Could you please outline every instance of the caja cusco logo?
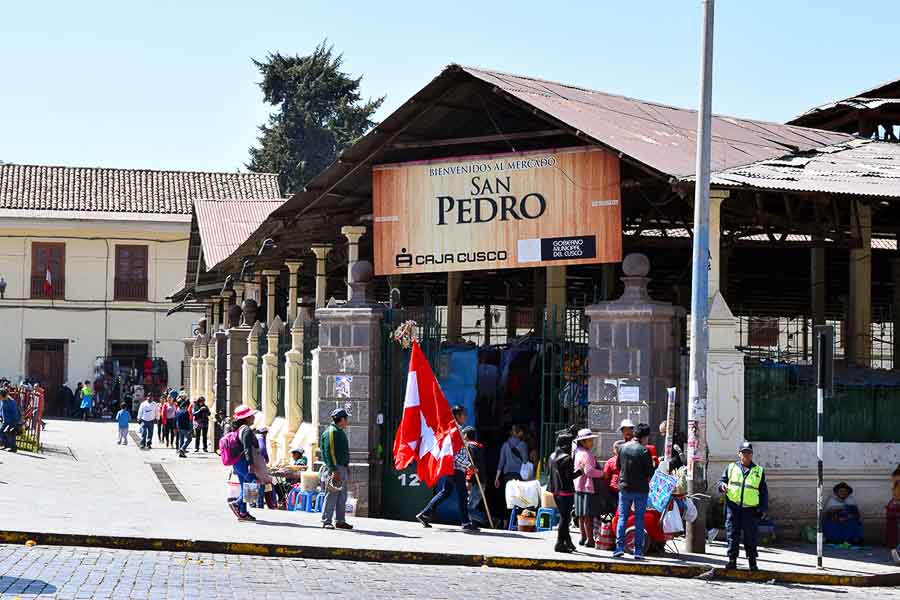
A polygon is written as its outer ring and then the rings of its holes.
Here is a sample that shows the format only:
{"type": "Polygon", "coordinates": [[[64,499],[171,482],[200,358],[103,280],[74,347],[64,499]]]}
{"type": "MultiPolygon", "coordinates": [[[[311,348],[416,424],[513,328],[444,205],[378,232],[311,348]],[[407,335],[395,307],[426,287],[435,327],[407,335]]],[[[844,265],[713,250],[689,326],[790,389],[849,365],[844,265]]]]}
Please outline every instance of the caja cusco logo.
{"type": "Polygon", "coordinates": [[[502,249],[498,250],[481,251],[435,254],[410,254],[405,247],[395,256],[395,267],[400,268],[409,268],[413,266],[451,264],[479,263],[508,261],[508,252],[502,249]]]}

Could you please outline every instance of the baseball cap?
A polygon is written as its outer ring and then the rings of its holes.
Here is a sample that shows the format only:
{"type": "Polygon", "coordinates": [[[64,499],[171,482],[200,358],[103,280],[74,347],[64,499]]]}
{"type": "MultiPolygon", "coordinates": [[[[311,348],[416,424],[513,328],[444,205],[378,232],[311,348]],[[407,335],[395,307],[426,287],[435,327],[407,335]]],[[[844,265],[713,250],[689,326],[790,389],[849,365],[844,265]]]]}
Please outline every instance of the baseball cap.
{"type": "Polygon", "coordinates": [[[748,451],[752,453],[753,451],[753,447],[751,443],[746,441],[745,441],[740,444],[739,448],[739,452],[741,452],[748,451]]]}

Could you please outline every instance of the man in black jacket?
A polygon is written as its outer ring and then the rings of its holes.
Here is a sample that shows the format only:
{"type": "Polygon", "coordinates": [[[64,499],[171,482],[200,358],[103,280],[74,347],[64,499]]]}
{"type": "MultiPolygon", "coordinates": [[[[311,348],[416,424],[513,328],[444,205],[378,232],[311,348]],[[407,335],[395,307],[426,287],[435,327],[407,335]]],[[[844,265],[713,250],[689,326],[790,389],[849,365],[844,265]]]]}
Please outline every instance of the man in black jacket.
{"type": "Polygon", "coordinates": [[[653,460],[646,446],[649,440],[650,428],[647,423],[640,423],[636,429],[634,438],[622,446],[618,455],[619,477],[619,500],[615,550],[613,557],[618,558],[624,556],[624,547],[627,524],[633,504],[635,515],[634,525],[635,529],[634,552],[634,560],[643,560],[644,528],[644,517],[649,491],[649,482],[654,470],[653,460]]]}

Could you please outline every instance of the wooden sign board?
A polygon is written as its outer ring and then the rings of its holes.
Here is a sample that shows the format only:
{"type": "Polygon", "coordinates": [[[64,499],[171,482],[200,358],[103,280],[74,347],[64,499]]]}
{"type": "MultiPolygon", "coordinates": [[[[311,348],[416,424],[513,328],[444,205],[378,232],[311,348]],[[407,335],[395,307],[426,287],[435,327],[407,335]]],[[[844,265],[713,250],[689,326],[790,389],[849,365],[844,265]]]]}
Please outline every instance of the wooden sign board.
{"type": "Polygon", "coordinates": [[[618,157],[605,150],[580,148],[481,156],[446,160],[375,166],[373,172],[374,248],[376,274],[385,275],[617,262],[622,260],[621,199],[618,157]]]}

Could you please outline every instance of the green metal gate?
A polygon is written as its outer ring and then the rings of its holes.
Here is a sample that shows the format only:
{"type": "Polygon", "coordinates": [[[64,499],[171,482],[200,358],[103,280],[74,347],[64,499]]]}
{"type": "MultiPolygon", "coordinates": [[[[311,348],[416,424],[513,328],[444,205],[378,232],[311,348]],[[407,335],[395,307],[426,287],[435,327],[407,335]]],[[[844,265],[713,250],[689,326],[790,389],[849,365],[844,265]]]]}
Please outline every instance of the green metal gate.
{"type": "Polygon", "coordinates": [[[431,497],[432,490],[418,480],[415,463],[403,471],[393,469],[393,446],[395,433],[402,418],[410,353],[392,340],[393,333],[400,324],[408,320],[416,320],[415,334],[426,357],[431,364],[435,366],[440,348],[441,323],[434,307],[404,309],[390,309],[386,312],[382,325],[382,396],[384,421],[383,432],[383,443],[385,462],[383,481],[383,516],[387,518],[411,520],[431,497]]]}
{"type": "Polygon", "coordinates": [[[588,321],[583,308],[566,308],[564,312],[546,311],[543,323],[541,417],[540,455],[542,478],[547,474],[546,461],[555,447],[556,431],[575,425],[582,427],[587,425],[588,364],[589,348],[588,321]]]}
{"type": "Polygon", "coordinates": [[[311,398],[312,392],[312,351],[319,347],[319,321],[316,319],[311,319],[304,322],[303,349],[303,374],[302,378],[303,390],[303,421],[309,421],[312,414],[312,402],[311,398]]]}

